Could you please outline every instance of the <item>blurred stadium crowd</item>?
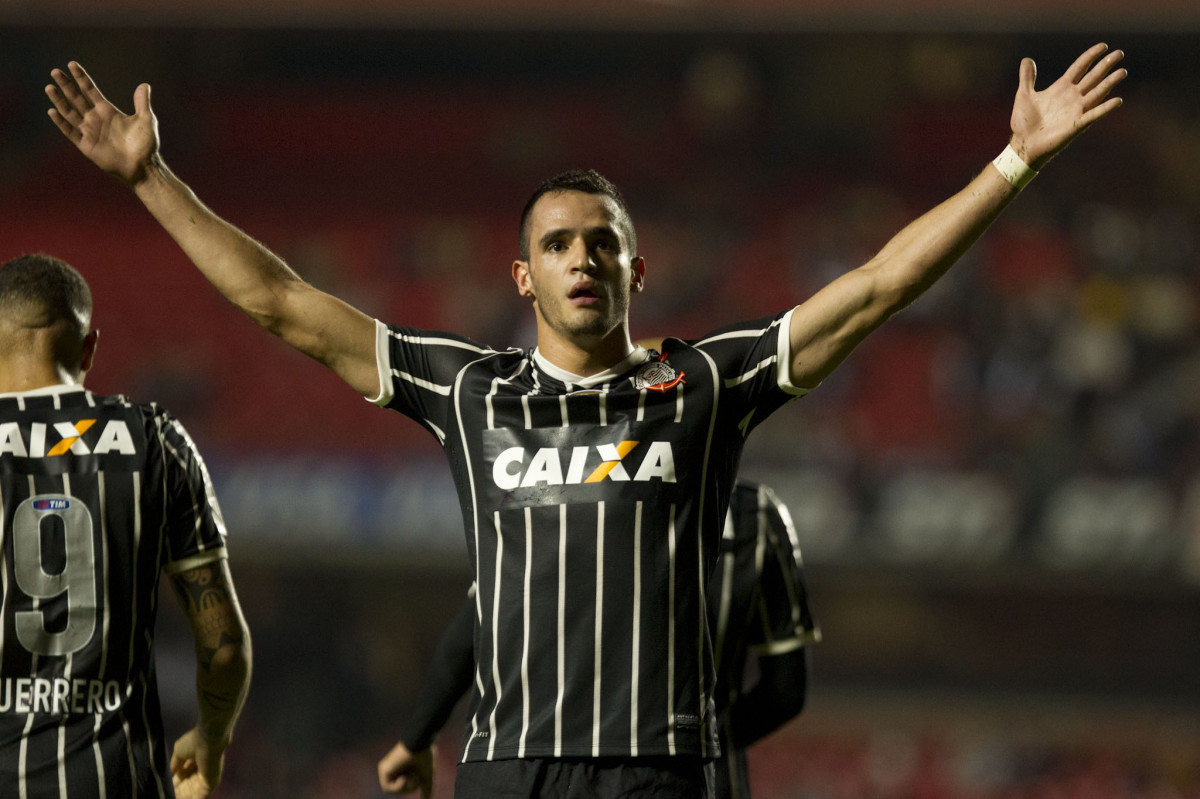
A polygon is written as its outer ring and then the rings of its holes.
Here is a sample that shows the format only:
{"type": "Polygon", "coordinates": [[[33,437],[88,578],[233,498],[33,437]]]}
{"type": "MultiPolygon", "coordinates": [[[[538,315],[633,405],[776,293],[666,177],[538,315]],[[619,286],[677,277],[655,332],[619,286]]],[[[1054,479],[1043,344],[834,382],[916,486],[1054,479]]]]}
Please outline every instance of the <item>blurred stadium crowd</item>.
{"type": "MultiPolygon", "coordinates": [[[[66,151],[40,108],[48,68],[75,57],[126,99],[140,80],[153,83],[168,161],[219,211],[277,250],[306,278],[385,320],[466,333],[495,346],[532,344],[531,317],[509,283],[519,207],[542,177],[578,165],[598,167],[622,187],[635,214],[649,283],[632,307],[635,335],[694,337],[725,321],[773,314],[863,261],[906,221],[963,184],[1004,146],[1019,57],[1036,56],[1045,75],[1057,74],[1088,36],[487,34],[110,30],[102,43],[78,31],[5,34],[9,52],[35,52],[0,81],[0,234],[6,251],[45,249],[77,265],[92,281],[103,342],[91,388],[159,400],[184,420],[209,458],[231,528],[232,563],[255,638],[257,678],[230,759],[227,797],[375,797],[374,767],[467,580],[456,505],[440,456],[416,425],[378,411],[226,307],[126,195],[66,151]]],[[[748,449],[744,471],[775,486],[797,520],[826,642],[816,649],[812,710],[752,754],[759,799],[1187,799],[1200,796],[1200,587],[1200,98],[1196,35],[1113,36],[1127,52],[1126,108],[1060,156],[944,282],[867,343],[821,388],[769,422],[748,449]],[[967,695],[971,729],[944,712],[948,696],[967,695]]],[[[161,675],[167,706],[187,707],[186,644],[167,627],[161,675]]],[[[453,724],[440,748],[448,769],[458,742],[453,724]]]]}

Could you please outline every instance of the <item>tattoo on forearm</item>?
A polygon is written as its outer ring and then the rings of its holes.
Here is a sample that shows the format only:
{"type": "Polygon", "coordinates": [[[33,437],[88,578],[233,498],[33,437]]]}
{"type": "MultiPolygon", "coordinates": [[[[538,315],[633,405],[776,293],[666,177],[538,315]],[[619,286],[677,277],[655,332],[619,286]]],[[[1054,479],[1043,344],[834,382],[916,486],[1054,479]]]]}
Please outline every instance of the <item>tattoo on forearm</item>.
{"type": "Polygon", "coordinates": [[[236,607],[236,601],[228,587],[221,572],[222,564],[214,562],[176,575],[172,584],[181,604],[191,619],[196,633],[196,649],[200,666],[206,671],[210,670],[214,656],[225,645],[243,643],[242,629],[236,607]]]}
{"type": "Polygon", "coordinates": [[[201,693],[204,701],[215,710],[225,711],[232,710],[237,707],[240,698],[238,693],[221,692],[206,690],[201,693]]]}

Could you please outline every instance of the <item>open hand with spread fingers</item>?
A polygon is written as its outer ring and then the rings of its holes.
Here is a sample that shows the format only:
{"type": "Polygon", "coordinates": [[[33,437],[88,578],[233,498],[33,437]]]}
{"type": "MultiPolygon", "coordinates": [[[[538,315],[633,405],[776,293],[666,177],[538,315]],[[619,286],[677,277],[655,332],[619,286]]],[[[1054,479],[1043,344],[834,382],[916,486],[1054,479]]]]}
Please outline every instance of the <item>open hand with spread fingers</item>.
{"type": "Polygon", "coordinates": [[[73,61],[68,63],[68,70],[54,69],[51,73],[52,82],[44,90],[54,106],[48,113],[51,119],[67,138],[71,140],[84,155],[106,172],[132,186],[144,179],[148,168],[158,153],[159,143],[156,119],[150,105],[150,85],[143,83],[134,92],[134,115],[126,115],[107,100],[81,65],[73,61]]]}
{"type": "Polygon", "coordinates": [[[1034,90],[1037,72],[1033,59],[1023,58],[1019,70],[1019,85],[1010,121],[1012,132],[1011,146],[1023,161],[1035,169],[1040,169],[1054,156],[1091,125],[1122,105],[1122,98],[1109,96],[1114,88],[1127,76],[1127,69],[1114,69],[1124,56],[1121,50],[1109,51],[1108,45],[1100,42],[1081,54],[1059,79],[1042,91],[1034,90]]]}

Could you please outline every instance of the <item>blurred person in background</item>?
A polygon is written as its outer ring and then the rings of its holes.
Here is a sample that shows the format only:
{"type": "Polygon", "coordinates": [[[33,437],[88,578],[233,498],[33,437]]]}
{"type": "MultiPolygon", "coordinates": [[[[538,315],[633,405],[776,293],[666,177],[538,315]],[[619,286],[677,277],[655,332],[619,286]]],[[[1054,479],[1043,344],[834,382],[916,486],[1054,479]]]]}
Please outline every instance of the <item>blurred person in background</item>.
{"type": "Polygon", "coordinates": [[[537,348],[496,350],[458,335],[385,324],[309,284],[267,248],[211,211],[165,164],[147,84],[136,87],[131,117],[110,104],[78,62],[52,71],[50,118],[95,165],[126,184],[217,290],[264,328],[326,366],[364,398],[409,416],[437,439],[448,456],[459,496],[474,576],[476,680],[456,783],[457,796],[711,797],[713,759],[718,755],[715,672],[705,596],[745,438],[769,414],[820,384],[867,335],[926,291],[961,257],[1040,169],[1082,132],[1122,104],[1111,92],[1125,76],[1121,53],[1099,43],[1081,54],[1060,78],[1039,92],[1032,59],[1021,61],[1008,146],[964,188],[905,227],[865,264],[839,277],[804,302],[770,317],[729,325],[695,341],[665,338],[660,352],[632,344],[628,304],[644,287],[646,267],[626,203],[614,184],[592,170],[565,172],[539,185],[520,215],[519,256],[510,269],[519,295],[531,303],[537,330],[537,348]]]}
{"type": "Polygon", "coordinates": [[[248,688],[251,666],[250,636],[228,570],[225,527],[203,460],[181,423],[157,404],[95,394],[82,385],[97,349],[98,331],[91,329],[92,298],[83,276],[60,259],[38,254],[19,257],[0,267],[0,579],[3,615],[0,644],[0,796],[67,799],[144,796],[208,797],[220,782],[225,751],[248,688]],[[198,722],[176,742],[169,765],[155,674],[153,638],[160,574],[168,575],[195,637],[198,722]]]}
{"type": "MultiPolygon", "coordinates": [[[[809,684],[807,645],[821,638],[808,604],[798,538],[788,510],[769,487],[739,479],[731,498],[716,568],[707,592],[707,617],[711,626],[717,679],[715,694],[719,723],[720,755],[715,762],[717,799],[746,799],[750,796],[746,749],[803,711],[809,684]]],[[[467,601],[449,625],[436,646],[414,709],[403,726],[400,740],[379,763],[380,784],[385,792],[406,793],[419,790],[425,799],[434,791],[434,739],[473,680],[476,666],[473,652],[474,586],[467,601]]]]}

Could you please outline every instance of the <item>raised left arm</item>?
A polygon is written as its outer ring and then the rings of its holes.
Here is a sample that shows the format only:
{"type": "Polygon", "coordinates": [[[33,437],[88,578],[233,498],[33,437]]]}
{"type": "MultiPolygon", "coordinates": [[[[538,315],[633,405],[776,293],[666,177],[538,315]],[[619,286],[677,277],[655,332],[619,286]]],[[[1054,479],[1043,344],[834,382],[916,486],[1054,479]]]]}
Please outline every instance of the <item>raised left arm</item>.
{"type": "Polygon", "coordinates": [[[793,311],[790,328],[791,362],[789,366],[792,385],[811,389],[831,373],[867,335],[926,291],[966,252],[1017,195],[1026,180],[1090,126],[1120,106],[1121,98],[1108,96],[1127,73],[1125,69],[1114,69],[1123,57],[1121,50],[1109,52],[1107,45],[1097,44],[1083,53],[1061,77],[1043,91],[1035,91],[1036,68],[1032,59],[1023,59],[1019,72],[1019,85],[1010,122],[1012,130],[1006,162],[998,158],[956,194],[907,225],[867,263],[835,280],[793,311]]]}

